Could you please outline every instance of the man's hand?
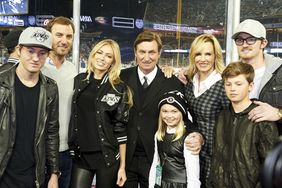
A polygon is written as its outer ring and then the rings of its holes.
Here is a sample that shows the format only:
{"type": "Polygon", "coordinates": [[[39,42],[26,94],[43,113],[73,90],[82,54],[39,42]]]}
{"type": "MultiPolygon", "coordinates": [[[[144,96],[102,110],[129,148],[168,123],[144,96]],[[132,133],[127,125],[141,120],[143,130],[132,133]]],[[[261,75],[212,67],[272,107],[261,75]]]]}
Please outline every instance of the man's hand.
{"type": "Polygon", "coordinates": [[[280,118],[278,114],[279,109],[275,108],[268,104],[263,102],[258,101],[254,101],[254,103],[258,105],[258,106],[253,109],[249,112],[249,117],[248,117],[251,121],[255,122],[268,121],[278,121],[280,118]]]}
{"type": "Polygon", "coordinates": [[[170,78],[173,76],[171,75],[175,75],[183,84],[187,84],[187,79],[185,75],[185,74],[187,70],[183,68],[175,68],[171,66],[164,66],[166,67],[162,67],[161,69],[165,76],[165,77],[170,78]]]}
{"type": "Polygon", "coordinates": [[[195,132],[191,133],[185,138],[185,144],[186,148],[192,152],[192,154],[197,155],[199,154],[202,146],[204,142],[204,140],[203,136],[199,133],[195,132]]]}
{"type": "Polygon", "coordinates": [[[52,174],[48,183],[48,188],[59,188],[58,183],[58,176],[56,174],[52,174]]]}
{"type": "Polygon", "coordinates": [[[165,66],[161,68],[161,69],[164,74],[166,78],[170,78],[174,75],[176,71],[175,68],[174,68],[171,66],[165,66]]]}

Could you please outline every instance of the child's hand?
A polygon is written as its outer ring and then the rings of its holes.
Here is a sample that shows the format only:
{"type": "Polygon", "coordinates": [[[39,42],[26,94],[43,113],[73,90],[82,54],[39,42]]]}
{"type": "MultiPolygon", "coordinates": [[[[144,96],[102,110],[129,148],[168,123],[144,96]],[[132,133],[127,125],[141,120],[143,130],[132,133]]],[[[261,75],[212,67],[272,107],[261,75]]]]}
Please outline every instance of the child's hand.
{"type": "Polygon", "coordinates": [[[191,133],[187,136],[185,140],[185,144],[186,148],[192,152],[192,154],[197,155],[200,153],[202,145],[204,144],[204,140],[202,135],[200,133],[194,132],[192,133],[191,133]]]}

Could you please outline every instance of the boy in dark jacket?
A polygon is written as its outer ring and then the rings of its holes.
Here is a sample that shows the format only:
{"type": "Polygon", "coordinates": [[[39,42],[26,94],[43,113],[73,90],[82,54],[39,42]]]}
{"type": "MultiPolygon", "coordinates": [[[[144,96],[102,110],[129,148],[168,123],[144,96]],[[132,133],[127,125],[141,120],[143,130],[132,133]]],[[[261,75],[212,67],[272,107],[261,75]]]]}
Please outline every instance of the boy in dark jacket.
{"type": "Polygon", "coordinates": [[[260,166],[263,162],[266,156],[268,151],[270,151],[278,137],[278,133],[277,128],[274,122],[264,122],[266,121],[255,123],[248,119],[248,113],[257,106],[249,99],[249,93],[253,88],[254,70],[252,66],[248,64],[239,62],[228,64],[222,75],[227,96],[231,102],[230,107],[222,111],[219,117],[215,128],[214,151],[212,159],[211,175],[210,179],[211,187],[230,188],[228,187],[241,188],[254,188],[261,187],[259,179],[259,172],[260,166]]]}

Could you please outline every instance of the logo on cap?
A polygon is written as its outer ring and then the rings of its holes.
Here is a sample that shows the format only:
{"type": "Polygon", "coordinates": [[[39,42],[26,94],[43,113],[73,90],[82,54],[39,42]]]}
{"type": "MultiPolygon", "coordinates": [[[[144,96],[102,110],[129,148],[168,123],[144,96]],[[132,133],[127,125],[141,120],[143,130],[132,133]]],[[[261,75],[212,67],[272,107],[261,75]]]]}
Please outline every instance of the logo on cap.
{"type": "Polygon", "coordinates": [[[41,31],[39,30],[35,32],[34,32],[32,36],[30,37],[32,38],[36,38],[34,39],[42,43],[48,39],[49,37],[48,33],[47,35],[45,31],[41,31]]]}
{"type": "Polygon", "coordinates": [[[166,99],[168,103],[172,103],[176,101],[175,100],[174,97],[169,97],[166,99]]]}

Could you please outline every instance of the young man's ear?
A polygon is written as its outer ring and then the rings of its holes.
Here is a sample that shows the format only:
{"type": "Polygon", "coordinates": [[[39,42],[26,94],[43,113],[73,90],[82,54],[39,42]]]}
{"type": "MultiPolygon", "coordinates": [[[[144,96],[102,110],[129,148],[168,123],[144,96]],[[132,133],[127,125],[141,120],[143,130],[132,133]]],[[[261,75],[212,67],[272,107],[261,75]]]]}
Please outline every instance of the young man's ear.
{"type": "Polygon", "coordinates": [[[251,82],[249,85],[249,90],[248,88],[249,94],[251,92],[254,86],[254,82],[251,82]]]}
{"type": "Polygon", "coordinates": [[[20,53],[21,47],[20,45],[17,45],[15,48],[16,53],[18,56],[19,57],[20,57],[20,53]]]}
{"type": "Polygon", "coordinates": [[[266,48],[266,47],[268,43],[269,42],[265,39],[263,39],[261,45],[262,49],[266,48]]]}

